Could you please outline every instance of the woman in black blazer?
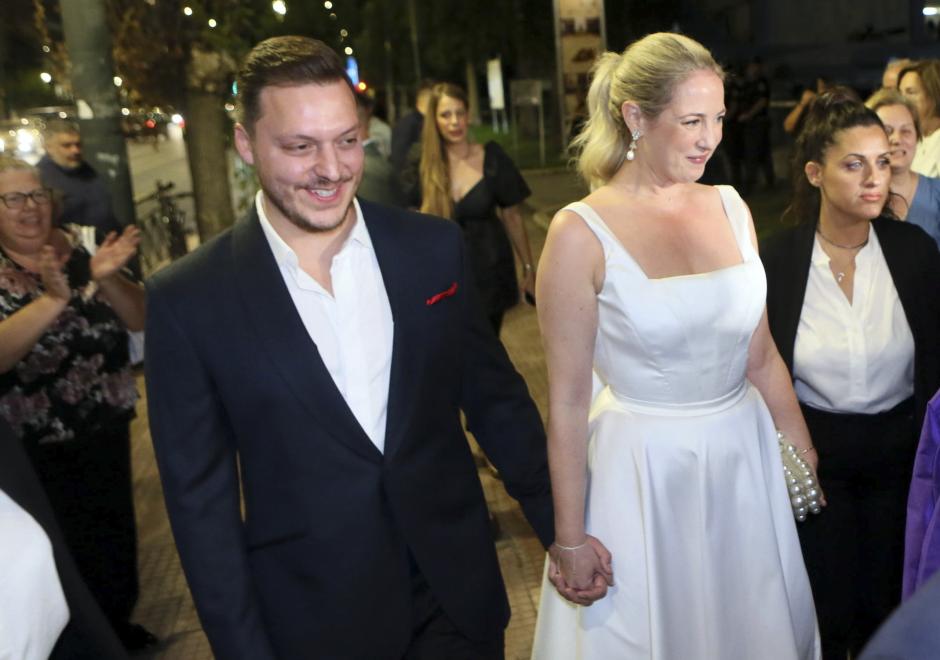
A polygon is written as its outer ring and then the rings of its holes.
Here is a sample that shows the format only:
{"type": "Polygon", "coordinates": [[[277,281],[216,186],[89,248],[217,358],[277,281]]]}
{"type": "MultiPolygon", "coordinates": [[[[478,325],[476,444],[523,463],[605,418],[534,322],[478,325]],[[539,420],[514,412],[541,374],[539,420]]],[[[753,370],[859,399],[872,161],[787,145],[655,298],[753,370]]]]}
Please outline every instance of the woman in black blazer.
{"type": "Polygon", "coordinates": [[[890,178],[890,148],[879,117],[843,91],[836,90],[822,95],[809,108],[806,124],[797,141],[794,160],[794,199],[787,213],[798,223],[766,240],[761,250],[768,281],[768,315],[772,334],[788,367],[819,457],[819,478],[829,505],[821,514],[799,525],[800,538],[815,597],[825,659],[844,660],[848,651],[855,656],[880,622],[900,600],[905,510],[917,435],[927,402],[940,385],[940,259],[936,245],[920,228],[892,219],[886,207],[890,178]]]}

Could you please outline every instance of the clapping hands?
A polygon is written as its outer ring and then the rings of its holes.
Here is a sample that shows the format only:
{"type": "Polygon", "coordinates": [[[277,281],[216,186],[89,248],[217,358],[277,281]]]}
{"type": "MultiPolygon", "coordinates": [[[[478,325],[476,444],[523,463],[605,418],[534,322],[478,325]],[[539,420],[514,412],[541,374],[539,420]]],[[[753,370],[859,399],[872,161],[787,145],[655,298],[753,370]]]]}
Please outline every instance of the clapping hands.
{"type": "Polygon", "coordinates": [[[61,259],[52,245],[45,245],[40,252],[39,263],[39,272],[46,294],[57,301],[66,302],[71,298],[71,292],[68,279],[63,269],[65,263],[68,259],[68,255],[61,259]]]}
{"type": "Polygon", "coordinates": [[[108,234],[91,259],[90,264],[92,278],[96,281],[101,281],[119,272],[135,254],[141,239],[140,230],[132,225],[128,225],[120,235],[113,231],[108,234]]]}
{"type": "Polygon", "coordinates": [[[549,550],[549,563],[548,578],[562,596],[573,603],[584,606],[588,606],[605,596],[608,588],[614,585],[611,554],[597,538],[588,535],[581,545],[568,547],[553,543],[549,550]]]}

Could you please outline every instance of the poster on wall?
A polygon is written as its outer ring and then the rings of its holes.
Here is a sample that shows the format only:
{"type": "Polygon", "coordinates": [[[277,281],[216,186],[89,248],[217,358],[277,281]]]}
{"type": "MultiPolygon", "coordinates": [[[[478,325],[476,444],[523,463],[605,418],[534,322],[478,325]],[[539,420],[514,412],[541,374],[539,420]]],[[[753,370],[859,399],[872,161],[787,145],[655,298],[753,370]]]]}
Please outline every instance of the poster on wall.
{"type": "Polygon", "coordinates": [[[586,100],[590,79],[590,71],[596,58],[606,50],[606,35],[603,0],[553,0],[554,7],[559,99],[562,134],[566,144],[571,135],[573,125],[586,115],[586,100]]]}

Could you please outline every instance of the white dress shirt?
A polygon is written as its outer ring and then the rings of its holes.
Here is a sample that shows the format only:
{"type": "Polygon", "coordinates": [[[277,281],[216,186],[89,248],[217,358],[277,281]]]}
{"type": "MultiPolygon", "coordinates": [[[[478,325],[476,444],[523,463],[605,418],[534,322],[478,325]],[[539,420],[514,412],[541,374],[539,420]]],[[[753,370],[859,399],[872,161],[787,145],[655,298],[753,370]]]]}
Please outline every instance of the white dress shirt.
{"type": "Polygon", "coordinates": [[[49,539],[40,525],[2,490],[0,490],[0,660],[46,660],[69,619],[69,611],[61,585],[49,539]]]}
{"type": "Polygon", "coordinates": [[[871,414],[888,410],[913,395],[914,340],[875,231],[870,229],[868,244],[857,253],[852,304],[843,294],[829,266],[829,258],[820,245],[818,235],[815,240],[804,301],[795,343],[793,374],[795,391],[799,400],[815,408],[835,412],[871,414]]]}
{"type": "Polygon", "coordinates": [[[393,321],[389,301],[376,256],[359,204],[355,201],[355,223],[346,241],[333,259],[330,270],[333,291],[332,295],[313,278],[300,268],[296,254],[277,233],[265,215],[262,194],[260,190],[255,201],[261,225],[293,302],[330,375],[356,419],[380,452],[384,448],[393,336],[393,321]]]}

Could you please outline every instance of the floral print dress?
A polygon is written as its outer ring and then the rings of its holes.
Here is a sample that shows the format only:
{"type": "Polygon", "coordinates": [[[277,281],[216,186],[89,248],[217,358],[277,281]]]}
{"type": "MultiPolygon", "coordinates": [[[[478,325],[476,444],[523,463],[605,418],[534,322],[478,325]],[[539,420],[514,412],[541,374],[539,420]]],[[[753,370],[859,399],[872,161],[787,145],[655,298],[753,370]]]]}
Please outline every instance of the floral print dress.
{"type": "MultiPolygon", "coordinates": [[[[96,294],[96,286],[91,279],[90,256],[81,246],[75,246],[65,268],[73,294],[67,306],[34,346],[12,369],[0,375],[0,414],[22,438],[27,448],[54,443],[75,442],[126,424],[133,416],[137,393],[128,358],[128,338],[126,330],[109,304],[96,294]]],[[[43,294],[44,289],[39,275],[25,270],[0,249],[0,320],[4,320],[43,294]]]]}

